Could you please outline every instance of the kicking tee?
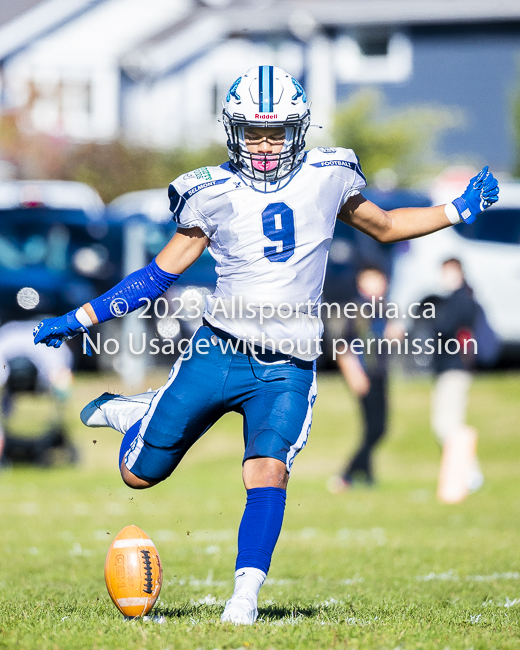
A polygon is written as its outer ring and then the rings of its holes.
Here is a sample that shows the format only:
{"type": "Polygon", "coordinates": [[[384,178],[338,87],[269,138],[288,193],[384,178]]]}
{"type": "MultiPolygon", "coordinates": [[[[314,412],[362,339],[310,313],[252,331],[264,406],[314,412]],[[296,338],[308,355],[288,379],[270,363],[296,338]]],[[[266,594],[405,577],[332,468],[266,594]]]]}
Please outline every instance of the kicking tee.
{"type": "Polygon", "coordinates": [[[214,293],[206,299],[204,318],[212,325],[267,350],[274,350],[306,360],[313,360],[320,355],[323,325],[318,313],[322,292],[328,254],[338,212],[349,197],[358,193],[367,184],[353,150],[321,147],[307,151],[304,161],[293,175],[272,184],[247,180],[228,162],[218,167],[206,167],[185,174],[171,183],[169,189],[170,207],[175,221],[183,228],[200,227],[210,240],[209,251],[215,260],[218,279],[214,293]]]}

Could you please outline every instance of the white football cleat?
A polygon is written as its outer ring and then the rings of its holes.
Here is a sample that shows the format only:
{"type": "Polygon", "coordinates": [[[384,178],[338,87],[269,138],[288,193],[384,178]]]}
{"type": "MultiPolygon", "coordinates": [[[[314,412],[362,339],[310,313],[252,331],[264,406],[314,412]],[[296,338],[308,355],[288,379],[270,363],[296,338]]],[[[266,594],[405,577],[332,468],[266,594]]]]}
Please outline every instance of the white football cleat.
{"type": "Polygon", "coordinates": [[[150,389],[148,392],[131,396],[117,395],[106,392],[92,401],[84,407],[80,414],[80,419],[86,426],[93,427],[110,427],[118,431],[123,434],[134,424],[145,415],[153,398],[157,392],[150,389]]]}
{"type": "Polygon", "coordinates": [[[221,622],[229,622],[235,625],[251,625],[255,623],[258,615],[257,604],[257,600],[254,594],[242,594],[238,595],[233,595],[227,602],[223,613],[221,617],[221,622]]]}
{"type": "Polygon", "coordinates": [[[484,477],[482,473],[479,469],[472,469],[470,473],[469,482],[469,493],[473,493],[479,490],[483,486],[484,482],[484,477]]]}

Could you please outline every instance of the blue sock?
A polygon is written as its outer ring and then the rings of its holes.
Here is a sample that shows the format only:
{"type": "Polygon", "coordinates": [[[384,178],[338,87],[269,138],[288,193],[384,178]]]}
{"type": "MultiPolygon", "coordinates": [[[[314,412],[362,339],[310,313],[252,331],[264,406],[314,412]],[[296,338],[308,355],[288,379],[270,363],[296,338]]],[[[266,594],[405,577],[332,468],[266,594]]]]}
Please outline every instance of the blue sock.
{"type": "Polygon", "coordinates": [[[124,457],[134,441],[138,434],[142,419],[140,419],[133,425],[128,430],[124,435],[123,439],[121,443],[119,457],[119,466],[120,468],[124,457]]]}
{"type": "Polygon", "coordinates": [[[283,520],[286,498],[286,491],[280,488],[268,487],[247,489],[247,500],[245,509],[239,529],[238,538],[238,552],[235,571],[246,567],[256,568],[267,574],[270,566],[272,554],[280,533],[283,520]]]}

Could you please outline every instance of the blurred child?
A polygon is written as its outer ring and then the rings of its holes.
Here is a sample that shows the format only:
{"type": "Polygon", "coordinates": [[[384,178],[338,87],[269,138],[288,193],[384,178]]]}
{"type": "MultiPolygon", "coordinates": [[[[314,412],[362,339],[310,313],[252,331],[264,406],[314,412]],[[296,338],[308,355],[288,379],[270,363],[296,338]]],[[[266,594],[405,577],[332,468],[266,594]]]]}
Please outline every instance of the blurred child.
{"type": "MultiPolygon", "coordinates": [[[[474,354],[463,354],[463,340],[475,336],[476,323],[483,312],[465,278],[461,261],[455,258],[450,258],[441,265],[441,285],[444,293],[437,302],[434,326],[435,331],[441,334],[443,343],[441,352],[433,356],[433,369],[436,376],[432,395],[431,414],[431,426],[443,449],[449,440],[468,429],[466,422],[468,399],[472,376],[470,371],[474,364],[474,354]],[[447,353],[444,349],[444,342],[450,339],[457,339],[461,345],[461,352],[454,354],[447,353]]],[[[472,462],[468,478],[468,490],[473,491],[481,487],[484,479],[476,455],[472,462]]],[[[473,351],[473,347],[468,345],[468,351],[473,351]]]]}

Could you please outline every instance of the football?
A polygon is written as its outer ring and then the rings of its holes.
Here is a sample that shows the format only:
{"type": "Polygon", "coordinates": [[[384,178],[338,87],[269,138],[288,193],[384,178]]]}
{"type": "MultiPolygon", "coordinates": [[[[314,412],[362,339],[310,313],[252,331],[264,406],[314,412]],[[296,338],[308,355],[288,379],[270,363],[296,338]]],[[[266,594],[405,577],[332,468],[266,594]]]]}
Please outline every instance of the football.
{"type": "Polygon", "coordinates": [[[126,616],[130,618],[145,616],[152,608],[158,598],[162,584],[162,568],[158,552],[153,542],[144,531],[134,525],[129,525],[122,529],[114,539],[108,551],[105,563],[105,581],[110,596],[116,607],[126,616]]]}

